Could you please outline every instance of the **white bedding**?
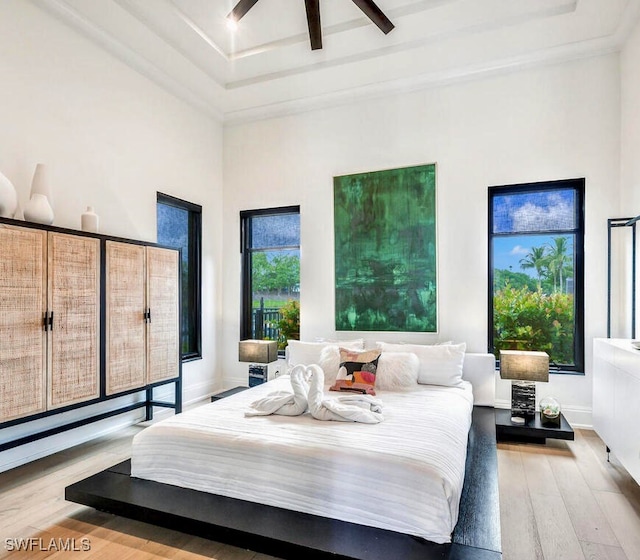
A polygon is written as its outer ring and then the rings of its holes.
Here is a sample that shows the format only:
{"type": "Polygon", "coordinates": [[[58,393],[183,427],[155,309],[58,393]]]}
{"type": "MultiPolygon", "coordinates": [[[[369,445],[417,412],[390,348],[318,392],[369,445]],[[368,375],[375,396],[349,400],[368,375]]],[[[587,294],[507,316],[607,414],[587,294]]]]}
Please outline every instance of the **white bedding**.
{"type": "MultiPolygon", "coordinates": [[[[448,542],[457,521],[459,502],[464,479],[467,440],[473,403],[472,389],[468,382],[458,388],[421,385],[406,391],[376,391],[384,404],[385,420],[375,425],[314,420],[308,413],[301,416],[243,416],[249,404],[273,391],[291,389],[288,376],[281,376],[271,382],[170,418],[149,427],[133,439],[132,476],[418,536],[439,543],[448,542]]],[[[327,398],[337,394],[327,392],[327,398]]]]}

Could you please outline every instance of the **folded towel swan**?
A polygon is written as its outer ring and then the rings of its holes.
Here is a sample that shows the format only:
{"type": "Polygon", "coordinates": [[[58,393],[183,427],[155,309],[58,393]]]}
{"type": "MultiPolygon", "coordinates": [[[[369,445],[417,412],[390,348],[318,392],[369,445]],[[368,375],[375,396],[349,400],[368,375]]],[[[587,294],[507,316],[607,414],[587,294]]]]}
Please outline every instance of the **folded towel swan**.
{"type": "Polygon", "coordinates": [[[278,415],[295,416],[303,414],[307,409],[308,404],[307,400],[307,396],[309,389],[309,384],[306,378],[306,371],[305,366],[299,365],[291,370],[290,379],[293,390],[293,394],[287,391],[279,391],[273,392],[263,398],[251,403],[251,410],[245,412],[245,416],[253,416],[274,414],[278,415]]]}
{"type": "Polygon", "coordinates": [[[378,423],[384,420],[381,401],[365,394],[356,394],[335,398],[324,398],[324,372],[318,365],[312,364],[306,370],[311,372],[311,376],[308,397],[308,406],[313,417],[319,420],[348,421],[372,424],[378,423]]]}
{"type": "Polygon", "coordinates": [[[313,417],[319,420],[369,423],[370,424],[378,423],[384,420],[382,412],[382,402],[369,395],[352,394],[335,398],[324,398],[324,371],[317,365],[313,364],[309,366],[299,365],[295,366],[291,372],[290,377],[293,390],[293,394],[286,391],[276,391],[252,403],[249,410],[245,412],[245,416],[254,416],[275,414],[280,415],[295,416],[303,414],[308,409],[313,417]]]}

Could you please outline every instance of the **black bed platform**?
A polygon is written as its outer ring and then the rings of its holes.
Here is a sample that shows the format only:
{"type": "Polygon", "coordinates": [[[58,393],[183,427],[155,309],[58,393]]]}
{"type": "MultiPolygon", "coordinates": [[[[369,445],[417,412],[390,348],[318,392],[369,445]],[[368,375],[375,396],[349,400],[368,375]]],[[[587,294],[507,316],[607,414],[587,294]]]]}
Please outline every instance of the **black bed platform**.
{"type": "Polygon", "coordinates": [[[100,510],[290,560],[326,560],[428,560],[437,559],[460,560],[496,560],[501,558],[501,546],[497,462],[494,409],[485,407],[474,407],[472,425],[469,436],[464,486],[461,499],[459,519],[453,534],[452,543],[440,545],[418,538],[394,532],[225,497],[198,491],[130,477],[130,461],[123,462],[66,488],[65,499],[100,510]]]}

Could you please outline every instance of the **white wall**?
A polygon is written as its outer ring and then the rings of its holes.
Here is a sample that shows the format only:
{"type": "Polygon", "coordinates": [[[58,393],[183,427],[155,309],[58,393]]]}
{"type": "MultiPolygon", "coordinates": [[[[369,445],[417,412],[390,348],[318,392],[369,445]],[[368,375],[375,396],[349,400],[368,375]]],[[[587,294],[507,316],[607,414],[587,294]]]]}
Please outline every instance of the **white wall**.
{"type": "MultiPolygon", "coordinates": [[[[629,37],[620,55],[621,91],[621,201],[617,216],[622,217],[634,217],[640,215],[640,76],[638,70],[640,66],[640,22],[629,37]]],[[[618,325],[618,333],[627,337],[631,336],[631,257],[632,253],[631,242],[631,231],[615,237],[623,242],[615,248],[624,260],[620,265],[619,277],[625,284],[618,291],[619,319],[622,325],[618,325]]],[[[640,337],[640,301],[638,301],[636,311],[636,337],[640,337]]],[[[637,263],[640,268],[640,251],[637,256],[637,263]]]]}
{"type": "Polygon", "coordinates": [[[640,22],[628,39],[620,55],[621,91],[621,190],[622,193],[621,204],[619,209],[620,215],[636,216],[640,214],[640,88],[640,74],[637,70],[640,66],[640,22]]]}
{"type": "MultiPolygon", "coordinates": [[[[373,333],[359,333],[369,340],[432,341],[436,339],[466,341],[470,351],[487,351],[487,186],[579,177],[586,177],[586,376],[552,376],[549,385],[538,389],[541,395],[553,394],[562,402],[571,422],[590,425],[592,338],[606,333],[606,219],[618,211],[620,141],[618,56],[610,55],[404,94],[270,120],[226,127],[224,135],[224,214],[223,346],[231,350],[222,356],[226,385],[246,383],[246,366],[236,361],[240,305],[239,210],[301,204],[301,337],[309,341],[317,337],[334,337],[334,294],[332,176],[433,162],[437,164],[440,335],[373,333]]],[[[498,398],[504,406],[510,401],[509,384],[498,380],[498,398]]]]}
{"type": "MultiPolygon", "coordinates": [[[[203,323],[203,359],[184,364],[184,397],[187,402],[201,397],[219,388],[217,339],[220,322],[220,262],[222,242],[221,216],[222,176],[222,126],[175,98],[31,4],[22,0],[3,0],[0,4],[0,123],[0,170],[16,185],[22,207],[26,203],[36,162],[46,163],[50,170],[55,216],[54,225],[79,229],[81,214],[88,204],[94,206],[100,217],[100,232],[135,239],[156,241],[156,192],[159,191],[203,205],[203,323]]],[[[0,470],[100,433],[140,415],[133,414],[0,454],[0,470]]],[[[11,438],[11,433],[25,433],[36,426],[24,425],[2,431],[2,440],[11,438]]],[[[59,421],[56,417],[37,424],[50,426],[59,421]]]]}

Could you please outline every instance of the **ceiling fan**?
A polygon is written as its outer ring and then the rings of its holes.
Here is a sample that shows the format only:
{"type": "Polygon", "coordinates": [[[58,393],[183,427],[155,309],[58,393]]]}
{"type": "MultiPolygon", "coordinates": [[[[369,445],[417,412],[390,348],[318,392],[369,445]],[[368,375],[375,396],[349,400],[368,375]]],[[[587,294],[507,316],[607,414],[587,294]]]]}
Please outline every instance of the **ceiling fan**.
{"type": "MultiPolygon", "coordinates": [[[[305,4],[311,45],[312,50],[322,49],[322,34],[321,29],[319,0],[305,0],[305,4]]],[[[388,34],[395,26],[380,9],[373,0],[352,0],[362,11],[384,34],[388,34]]],[[[256,4],[258,0],[239,0],[231,12],[228,14],[227,19],[237,22],[256,4]]]]}

